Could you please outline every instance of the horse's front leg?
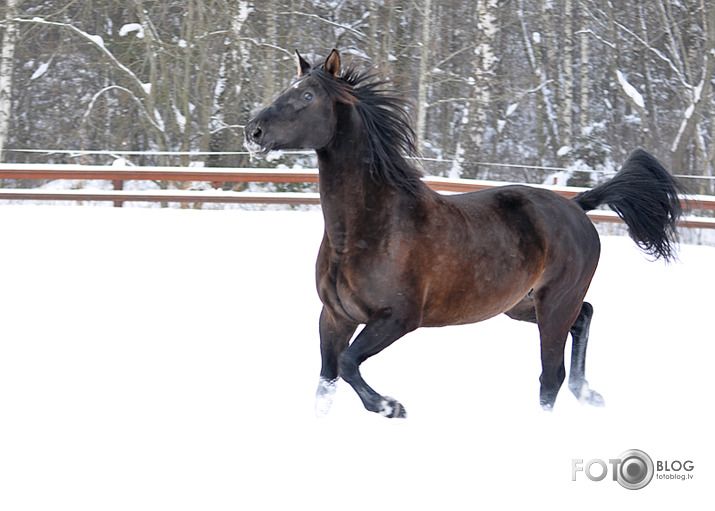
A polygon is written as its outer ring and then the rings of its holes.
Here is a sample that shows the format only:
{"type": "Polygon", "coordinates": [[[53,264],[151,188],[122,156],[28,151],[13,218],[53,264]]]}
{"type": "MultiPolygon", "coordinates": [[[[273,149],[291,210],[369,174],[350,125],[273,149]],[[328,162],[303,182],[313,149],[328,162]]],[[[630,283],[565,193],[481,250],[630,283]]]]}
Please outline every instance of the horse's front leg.
{"type": "Polygon", "coordinates": [[[370,357],[378,353],[398,339],[418,326],[416,322],[408,320],[405,315],[394,313],[392,309],[388,308],[376,312],[352,344],[340,354],[338,361],[339,373],[342,378],[352,386],[362,401],[366,409],[390,418],[406,418],[406,412],[403,406],[395,399],[382,396],[374,390],[364,381],[359,370],[360,364],[370,357]]]}
{"type": "Polygon", "coordinates": [[[338,366],[338,356],[346,349],[353,334],[357,328],[357,324],[337,319],[329,310],[324,307],[321,313],[319,326],[321,355],[322,363],[320,378],[316,395],[315,411],[317,416],[321,417],[327,414],[331,408],[339,377],[338,366]]]}

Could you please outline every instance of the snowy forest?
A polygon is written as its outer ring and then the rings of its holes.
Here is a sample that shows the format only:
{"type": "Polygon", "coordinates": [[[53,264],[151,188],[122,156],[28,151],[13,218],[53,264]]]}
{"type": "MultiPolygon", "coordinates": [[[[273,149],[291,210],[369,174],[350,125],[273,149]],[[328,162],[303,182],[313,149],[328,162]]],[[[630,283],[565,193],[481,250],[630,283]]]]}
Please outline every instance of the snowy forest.
{"type": "Polygon", "coordinates": [[[592,185],[602,171],[614,171],[632,149],[640,146],[656,154],[675,174],[691,176],[686,183],[694,193],[712,193],[715,166],[713,81],[715,72],[715,3],[705,0],[366,0],[260,0],[4,0],[0,8],[0,162],[109,163],[115,159],[110,151],[202,152],[196,155],[138,154],[125,157],[135,165],[266,166],[266,161],[250,161],[242,146],[243,125],[295,78],[294,49],[316,62],[336,47],[347,61],[357,59],[374,67],[413,102],[412,114],[424,159],[422,165],[428,174],[535,182],[542,182],[561,169],[571,185],[592,185]],[[26,151],[51,149],[108,151],[98,156],[26,151]]]}

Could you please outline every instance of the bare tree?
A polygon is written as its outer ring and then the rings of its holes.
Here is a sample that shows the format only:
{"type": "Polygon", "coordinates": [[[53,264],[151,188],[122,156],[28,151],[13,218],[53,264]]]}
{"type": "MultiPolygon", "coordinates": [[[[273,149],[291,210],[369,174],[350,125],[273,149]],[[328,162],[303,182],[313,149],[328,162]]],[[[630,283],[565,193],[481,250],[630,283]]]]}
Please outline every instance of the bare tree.
{"type": "MultiPolygon", "coordinates": [[[[32,157],[7,150],[14,147],[235,152],[241,150],[242,124],[294,78],[293,49],[316,62],[336,46],[346,59],[368,59],[414,102],[416,127],[430,173],[541,181],[549,173],[544,170],[485,165],[491,163],[522,163],[534,166],[613,168],[633,146],[643,145],[659,153],[677,172],[712,175],[715,167],[713,80],[715,76],[715,7],[705,0],[479,0],[475,2],[439,2],[423,0],[408,2],[313,2],[306,0],[164,0],[91,0],[25,2],[6,0],[0,8],[2,55],[0,78],[0,143],[5,157],[26,160],[32,157]]],[[[188,164],[204,156],[137,156],[139,164],[188,164]]],[[[211,165],[251,165],[243,154],[213,154],[205,162],[211,165]]],[[[282,156],[280,164],[310,164],[301,156],[282,156]]],[[[98,157],[82,161],[99,163],[108,160],[98,157]]]]}

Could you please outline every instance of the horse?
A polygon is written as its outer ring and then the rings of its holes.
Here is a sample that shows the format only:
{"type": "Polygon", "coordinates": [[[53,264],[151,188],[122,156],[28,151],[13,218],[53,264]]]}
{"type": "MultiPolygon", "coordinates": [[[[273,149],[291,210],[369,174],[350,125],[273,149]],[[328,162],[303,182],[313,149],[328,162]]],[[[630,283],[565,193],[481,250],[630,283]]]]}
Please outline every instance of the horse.
{"type": "Polygon", "coordinates": [[[245,145],[252,154],[265,154],[274,150],[316,150],[324,232],[316,263],[316,286],[322,305],[319,323],[321,366],[315,409],[319,416],[329,412],[339,377],[351,385],[367,410],[391,418],[406,418],[405,407],[396,399],[379,394],[364,381],[359,366],[414,329],[480,322],[500,314],[538,325],[541,352],[540,403],[544,410],[551,410],[565,378],[564,352],[569,332],[573,339],[568,389],[581,401],[598,407],[604,404],[603,396],[590,388],[585,376],[585,361],[593,306],[584,300],[600,256],[600,237],[585,212],[606,204],[624,220],[635,243],[654,259],[674,260],[677,247],[676,223],[683,212],[679,196],[683,189],[656,158],[640,148],[632,153],[612,180],[569,199],[545,189],[514,184],[465,194],[443,195],[433,191],[421,180],[422,174],[414,162],[419,153],[408,110],[411,102],[391,90],[389,81],[358,65],[342,66],[339,52],[334,49],[322,63],[313,66],[296,51],[297,80],[245,126],[245,145]],[[350,343],[360,325],[365,326],[350,343]]]}

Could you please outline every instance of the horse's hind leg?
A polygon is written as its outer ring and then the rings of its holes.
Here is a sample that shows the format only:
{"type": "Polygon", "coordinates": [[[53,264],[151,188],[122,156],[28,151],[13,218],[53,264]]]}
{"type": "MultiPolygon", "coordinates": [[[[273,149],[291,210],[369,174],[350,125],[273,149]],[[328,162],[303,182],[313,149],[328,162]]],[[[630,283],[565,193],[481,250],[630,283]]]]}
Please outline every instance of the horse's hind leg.
{"type": "Polygon", "coordinates": [[[541,343],[542,373],[540,377],[541,386],[540,395],[541,406],[546,410],[551,410],[559,390],[565,378],[564,355],[565,345],[569,331],[569,327],[572,323],[576,313],[569,310],[569,301],[563,301],[563,297],[559,300],[560,305],[556,306],[546,297],[550,294],[556,295],[556,293],[548,293],[543,289],[536,291],[532,290],[524,299],[511,309],[506,311],[506,315],[515,320],[537,323],[539,328],[541,343]]]}
{"type": "Polygon", "coordinates": [[[585,377],[585,368],[586,350],[589,337],[589,330],[593,312],[593,306],[589,303],[584,301],[579,315],[570,330],[573,339],[572,346],[571,364],[569,378],[569,388],[579,401],[596,406],[603,406],[604,402],[603,398],[598,392],[591,390],[585,377]]]}
{"type": "Polygon", "coordinates": [[[340,355],[348,346],[350,339],[357,328],[356,324],[338,320],[324,307],[321,313],[319,326],[320,336],[320,344],[322,364],[319,383],[316,393],[315,411],[317,416],[325,416],[331,408],[339,376],[338,365],[338,359],[340,355]]]}
{"type": "Polygon", "coordinates": [[[552,409],[561,386],[565,378],[564,353],[565,345],[568,333],[568,328],[563,321],[557,321],[539,322],[541,345],[542,372],[540,378],[540,404],[545,411],[552,409]]]}
{"type": "Polygon", "coordinates": [[[588,286],[588,280],[583,286],[577,285],[570,281],[557,280],[550,283],[534,292],[535,311],[540,334],[541,344],[542,373],[540,378],[541,384],[541,405],[546,410],[552,409],[560,388],[565,378],[564,354],[565,346],[569,333],[574,334],[574,351],[576,364],[572,368],[571,380],[576,384],[583,384],[585,367],[585,348],[592,307],[584,304],[583,300],[588,286]]]}
{"type": "MultiPolygon", "coordinates": [[[[579,313],[569,330],[572,336],[572,352],[569,379],[569,388],[580,402],[586,403],[596,406],[602,406],[605,402],[599,393],[590,389],[585,377],[585,367],[586,349],[588,341],[590,324],[593,313],[593,308],[589,302],[583,302],[579,313]]],[[[550,409],[563,382],[565,373],[563,366],[563,354],[568,333],[546,333],[546,341],[540,326],[540,332],[542,336],[542,365],[546,374],[542,374],[542,391],[541,402],[545,409],[550,409]],[[544,341],[551,348],[544,352],[544,341]],[[563,338],[563,344],[558,340],[563,338]]],[[[533,293],[529,293],[520,303],[505,313],[512,319],[534,323],[538,323],[533,293]]]]}

